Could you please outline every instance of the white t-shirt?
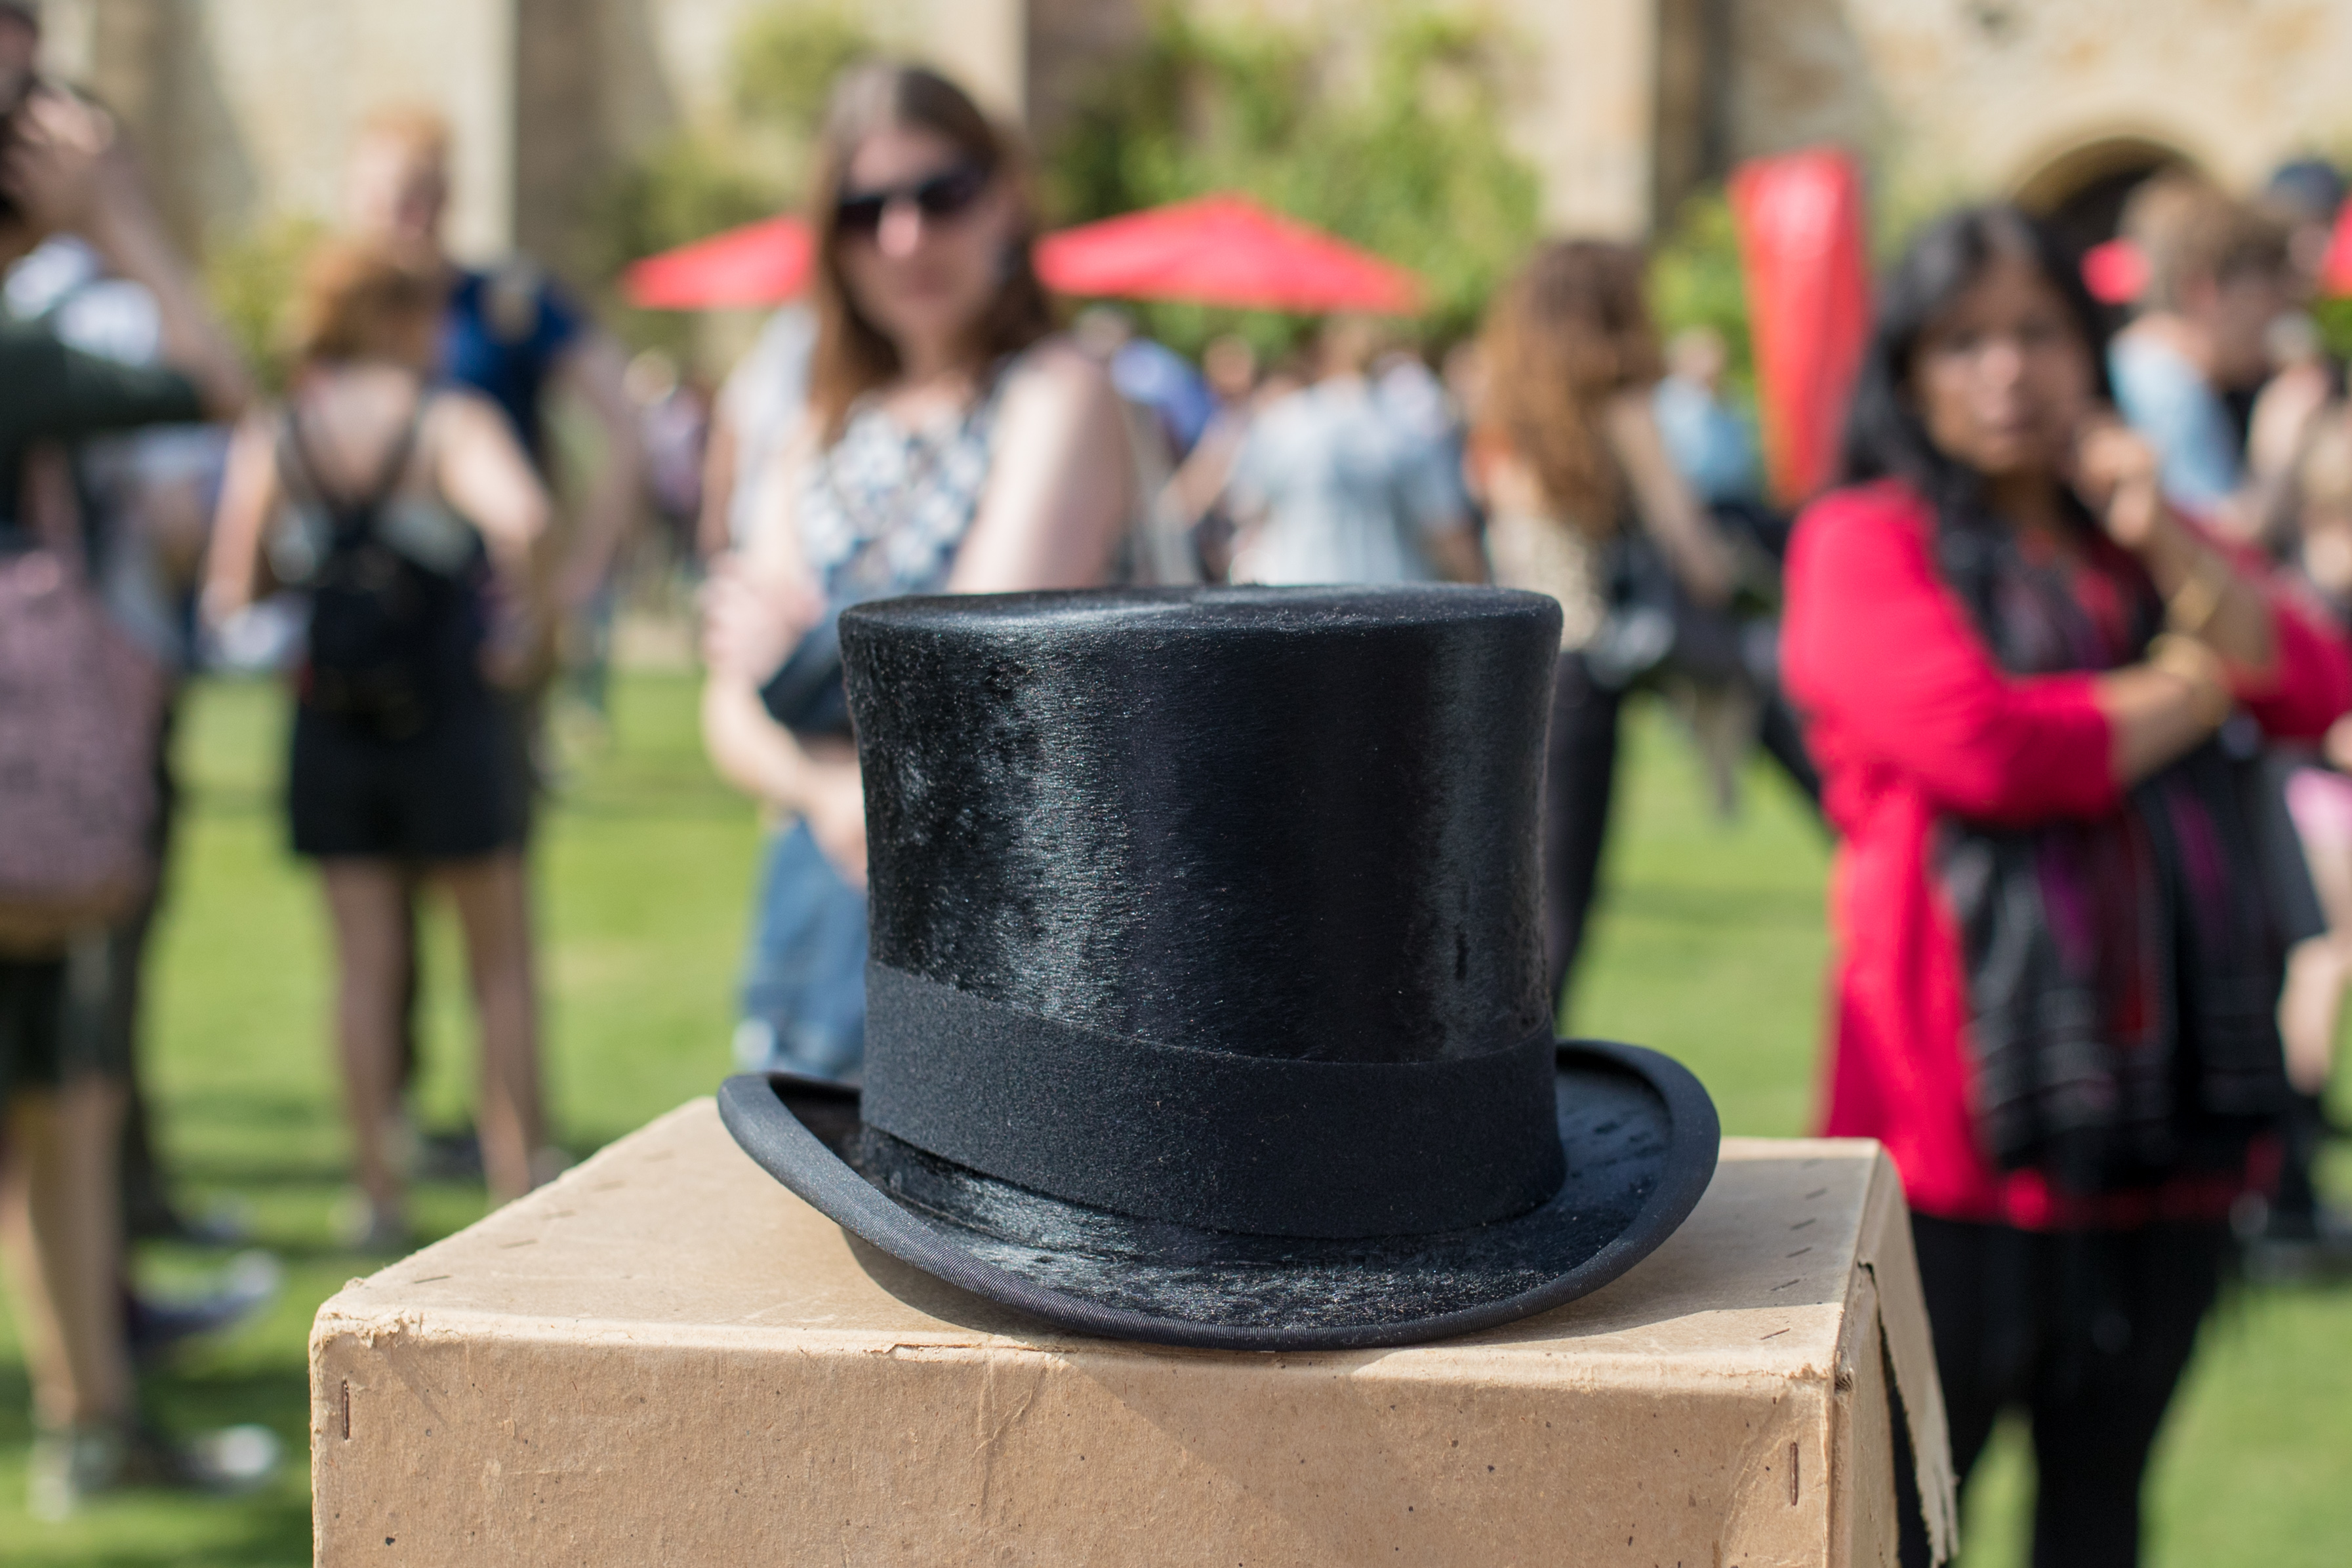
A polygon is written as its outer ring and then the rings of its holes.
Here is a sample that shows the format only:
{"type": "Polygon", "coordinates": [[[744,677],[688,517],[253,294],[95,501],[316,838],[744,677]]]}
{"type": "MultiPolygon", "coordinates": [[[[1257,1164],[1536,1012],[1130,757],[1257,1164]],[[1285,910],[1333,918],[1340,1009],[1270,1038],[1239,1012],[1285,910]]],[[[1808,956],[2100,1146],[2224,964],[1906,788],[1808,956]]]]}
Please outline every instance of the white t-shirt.
{"type": "Polygon", "coordinates": [[[1361,379],[1339,377],[1282,398],[1259,415],[1237,456],[1230,483],[1235,501],[1245,511],[1264,508],[1265,520],[1234,568],[1234,580],[1273,584],[1399,583],[1433,580],[1437,576],[1423,542],[1429,535],[1459,527],[1463,513],[1443,447],[1394,419],[1361,379]]]}

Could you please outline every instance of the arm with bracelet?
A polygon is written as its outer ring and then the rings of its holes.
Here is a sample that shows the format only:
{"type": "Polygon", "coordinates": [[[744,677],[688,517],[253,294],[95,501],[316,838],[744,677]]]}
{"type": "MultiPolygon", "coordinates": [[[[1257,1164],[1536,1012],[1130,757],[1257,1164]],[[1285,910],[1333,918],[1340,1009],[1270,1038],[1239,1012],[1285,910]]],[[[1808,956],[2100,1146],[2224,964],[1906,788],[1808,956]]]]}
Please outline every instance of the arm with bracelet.
{"type": "Polygon", "coordinates": [[[2080,442],[2074,483],[2112,539],[2137,558],[2166,603],[2166,629],[2151,641],[2145,661],[2101,678],[2100,699],[2114,729],[2117,772],[2128,781],[2149,774],[2196,745],[2242,702],[2271,734],[2293,737],[2316,736],[2352,702],[2352,660],[2340,639],[2283,590],[2172,509],[2162,497],[2155,456],[2143,440],[2121,425],[2102,423],[2080,442]]]}

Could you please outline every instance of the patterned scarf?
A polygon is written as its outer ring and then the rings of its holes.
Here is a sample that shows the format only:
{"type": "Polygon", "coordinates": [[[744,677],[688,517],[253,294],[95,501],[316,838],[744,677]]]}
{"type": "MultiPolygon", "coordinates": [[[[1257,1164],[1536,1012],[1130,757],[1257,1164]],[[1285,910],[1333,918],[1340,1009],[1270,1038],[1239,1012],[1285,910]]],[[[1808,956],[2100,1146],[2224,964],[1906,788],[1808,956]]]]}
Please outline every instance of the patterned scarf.
{"type": "MultiPolygon", "coordinates": [[[[2252,826],[2257,768],[2215,739],[2135,787],[2117,809],[2098,820],[2057,820],[2020,830],[1948,818],[1939,835],[1937,863],[1962,934],[1972,1014],[1973,1113],[1981,1146],[1998,1169],[2039,1168],[2063,1191],[2087,1197],[2155,1183],[2181,1171],[2233,1169],[2287,1097],[2275,1013],[2284,946],[2270,902],[2252,826]]],[[[2138,564],[2084,523],[2079,560],[2031,561],[2011,530],[1948,507],[1940,543],[1943,568],[2000,665],[2018,675],[2112,669],[2137,659],[2162,622],[2163,603],[2138,564]]]]}

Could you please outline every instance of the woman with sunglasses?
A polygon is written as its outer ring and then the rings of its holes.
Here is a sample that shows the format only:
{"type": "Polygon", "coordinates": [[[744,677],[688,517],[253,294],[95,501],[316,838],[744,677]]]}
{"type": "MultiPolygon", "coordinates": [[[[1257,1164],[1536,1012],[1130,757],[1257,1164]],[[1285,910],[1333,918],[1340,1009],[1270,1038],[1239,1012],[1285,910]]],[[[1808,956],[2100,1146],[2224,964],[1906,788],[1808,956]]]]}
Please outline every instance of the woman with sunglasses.
{"type": "Polygon", "coordinates": [[[1126,424],[1105,372],[1053,332],[1047,299],[1031,267],[1032,215],[1015,152],[959,88],[921,68],[879,62],[853,68],[836,84],[821,139],[815,199],[817,332],[807,414],[764,488],[775,500],[737,557],[719,561],[705,596],[705,742],[720,773],[786,821],[768,848],[735,1049],[742,1067],[851,1078],[862,1061],[866,938],[863,796],[842,693],[835,618],[850,603],[909,593],[1002,591],[1090,586],[1106,580],[1132,508],[1126,424]]]}
{"type": "MultiPolygon", "coordinates": [[[[2004,1407],[2030,1413],[2038,1479],[2032,1561],[2072,1568],[2137,1562],[2140,1489],[2151,1446],[2217,1289],[2231,1204],[2265,1174],[2267,1129],[2287,1093],[2275,1018],[2284,937],[2248,764],[2262,734],[2316,737],[2352,702],[2352,660],[2339,638],[2250,556],[2223,548],[2166,504],[2154,455],[2106,409],[2103,319],[2049,233],[2011,208],[1963,210],[1929,226],[1887,279],[1849,418],[1846,486],[1807,509],[1789,555],[1782,657],[1841,841],[1831,912],[1839,944],[1825,1132],[1882,1140],[1903,1175],[1957,1472],[1967,1477],[2004,1407]]],[[[1914,1520],[1903,1561],[1929,1560],[1914,1520]]]]}

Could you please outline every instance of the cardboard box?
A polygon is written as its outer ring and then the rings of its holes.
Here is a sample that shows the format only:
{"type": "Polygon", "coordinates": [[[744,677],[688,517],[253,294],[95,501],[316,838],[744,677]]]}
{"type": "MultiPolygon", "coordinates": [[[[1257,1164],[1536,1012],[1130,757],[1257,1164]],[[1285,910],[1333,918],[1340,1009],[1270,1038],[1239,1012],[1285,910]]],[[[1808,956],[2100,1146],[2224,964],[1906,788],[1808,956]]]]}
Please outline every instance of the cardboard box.
{"type": "Polygon", "coordinates": [[[319,1312],[310,1348],[317,1561],[322,1564],[1093,1564],[1766,1565],[1894,1563],[1902,1421],[1937,1540],[1950,1541],[1951,1491],[1940,1405],[1903,1203],[1893,1167],[1870,1142],[1727,1140],[1714,1186],[1683,1229],[1623,1279],[1581,1301],[1494,1333],[1404,1349],[1286,1355],[1173,1350],[1065,1335],[937,1282],[849,1239],[740,1154],[707,1100],[667,1115],[521,1202],[337,1295],[319,1312]]]}

